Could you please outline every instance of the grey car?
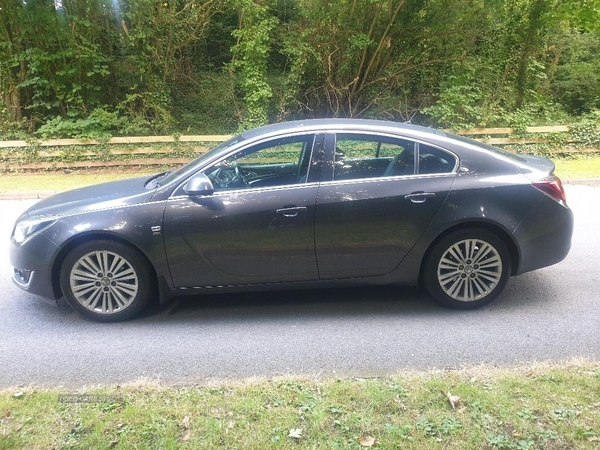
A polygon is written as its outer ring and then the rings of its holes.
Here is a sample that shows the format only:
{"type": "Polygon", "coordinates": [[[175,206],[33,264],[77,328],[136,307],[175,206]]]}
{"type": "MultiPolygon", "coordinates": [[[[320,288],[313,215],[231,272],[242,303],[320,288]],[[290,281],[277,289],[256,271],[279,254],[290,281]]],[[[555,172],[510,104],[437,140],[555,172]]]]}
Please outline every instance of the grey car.
{"type": "Polygon", "coordinates": [[[466,138],[425,127],[381,121],[341,119],[326,119],[281,123],[245,132],[222,144],[178,170],[147,177],[107,183],[58,194],[33,205],[17,221],[11,236],[10,255],[15,285],[33,294],[55,299],[63,296],[76,311],[97,321],[116,321],[134,317],[151,301],[165,302],[174,295],[359,285],[423,285],[436,301],[452,308],[469,309],[484,306],[499,296],[510,277],[560,262],[570,250],[574,216],[566,203],[565,192],[550,160],[532,156],[518,156],[466,138]]]}

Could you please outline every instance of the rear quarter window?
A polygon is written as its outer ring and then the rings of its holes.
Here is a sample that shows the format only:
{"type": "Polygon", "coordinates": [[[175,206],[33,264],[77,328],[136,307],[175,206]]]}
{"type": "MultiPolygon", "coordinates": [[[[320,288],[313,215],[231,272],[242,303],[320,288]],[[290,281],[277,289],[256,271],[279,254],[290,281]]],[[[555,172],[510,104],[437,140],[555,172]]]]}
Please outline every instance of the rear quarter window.
{"type": "Polygon", "coordinates": [[[437,174],[450,173],[453,171],[456,164],[456,160],[454,156],[440,149],[424,144],[419,144],[419,155],[418,174],[437,174]]]}

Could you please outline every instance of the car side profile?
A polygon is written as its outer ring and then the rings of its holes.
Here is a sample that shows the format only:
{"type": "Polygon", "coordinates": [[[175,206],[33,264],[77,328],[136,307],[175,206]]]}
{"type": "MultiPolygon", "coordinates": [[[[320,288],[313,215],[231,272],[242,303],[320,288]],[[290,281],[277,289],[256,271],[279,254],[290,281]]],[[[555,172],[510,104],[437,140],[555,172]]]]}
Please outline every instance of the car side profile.
{"type": "Polygon", "coordinates": [[[178,170],[147,177],[107,183],[58,194],[33,205],[17,221],[11,236],[10,255],[15,285],[33,294],[55,299],[64,296],[71,306],[85,316],[98,321],[115,321],[133,318],[152,300],[165,301],[175,295],[359,285],[423,285],[436,301],[451,308],[470,309],[486,305],[499,296],[510,277],[560,262],[569,253],[573,228],[573,215],[551,161],[542,157],[516,155],[463,137],[425,127],[381,121],[345,119],[324,119],[282,123],[255,129],[230,139],[178,170]]]}

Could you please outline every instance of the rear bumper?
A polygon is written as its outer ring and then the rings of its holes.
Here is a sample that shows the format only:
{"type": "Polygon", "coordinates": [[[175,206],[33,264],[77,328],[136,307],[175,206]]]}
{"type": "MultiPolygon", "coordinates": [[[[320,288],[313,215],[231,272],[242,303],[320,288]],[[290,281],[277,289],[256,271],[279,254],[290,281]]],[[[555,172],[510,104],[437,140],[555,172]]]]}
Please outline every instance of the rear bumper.
{"type": "Polygon", "coordinates": [[[573,212],[565,205],[559,203],[549,197],[545,197],[539,202],[514,231],[515,240],[520,244],[519,266],[516,275],[552,265],[564,260],[570,251],[574,224],[573,212]]]}
{"type": "Polygon", "coordinates": [[[9,260],[14,269],[13,270],[12,278],[15,285],[24,290],[30,293],[52,299],[58,298],[54,290],[52,282],[51,264],[58,250],[57,246],[41,234],[37,234],[19,246],[12,239],[9,245],[9,260]]]}

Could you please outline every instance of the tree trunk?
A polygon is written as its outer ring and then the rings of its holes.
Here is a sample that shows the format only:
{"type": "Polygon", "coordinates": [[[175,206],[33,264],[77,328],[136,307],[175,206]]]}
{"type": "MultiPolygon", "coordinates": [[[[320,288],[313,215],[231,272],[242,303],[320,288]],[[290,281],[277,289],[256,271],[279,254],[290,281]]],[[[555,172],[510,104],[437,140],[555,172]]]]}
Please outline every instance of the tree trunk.
{"type": "Polygon", "coordinates": [[[539,32],[543,26],[544,15],[548,10],[549,6],[547,0],[534,0],[528,15],[528,23],[525,35],[523,41],[523,46],[519,63],[518,68],[516,83],[517,94],[516,107],[521,108],[524,102],[525,93],[527,89],[529,60],[535,51],[537,44],[539,32]]]}
{"type": "Polygon", "coordinates": [[[4,93],[3,100],[8,112],[8,117],[11,122],[20,122],[22,119],[21,107],[20,96],[20,91],[18,86],[11,83],[8,87],[8,92],[4,93]]]}

